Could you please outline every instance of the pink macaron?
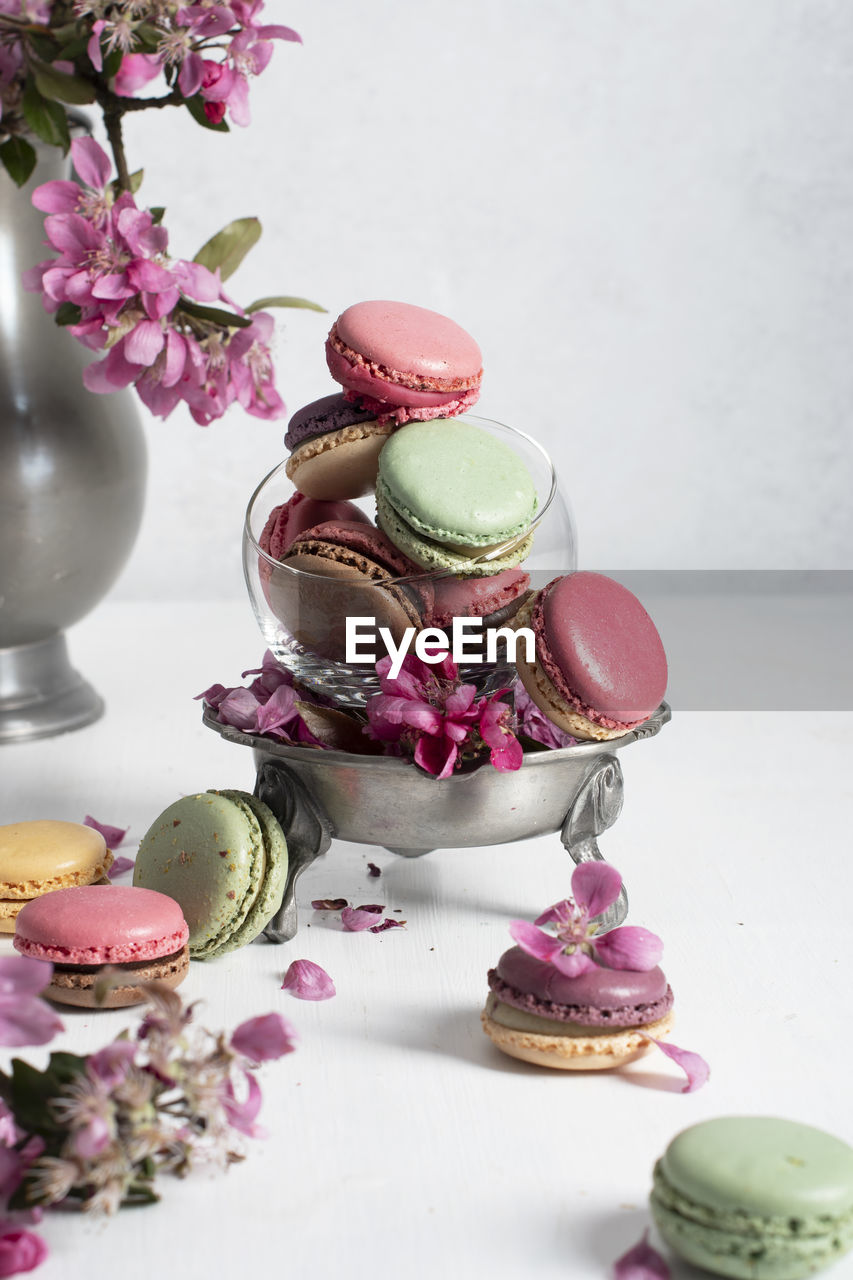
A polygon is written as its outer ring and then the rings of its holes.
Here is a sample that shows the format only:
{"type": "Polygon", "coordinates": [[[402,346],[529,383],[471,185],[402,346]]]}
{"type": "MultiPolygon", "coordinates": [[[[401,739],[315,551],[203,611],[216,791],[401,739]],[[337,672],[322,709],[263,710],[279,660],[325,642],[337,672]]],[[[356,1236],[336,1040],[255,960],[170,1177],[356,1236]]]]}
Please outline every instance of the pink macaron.
{"type": "Polygon", "coordinates": [[[95,885],[64,888],[32,900],[17,915],[14,947],[23,955],[54,963],[53,979],[43,994],[54,1001],[84,1007],[121,1007],[145,1000],[139,984],[156,980],[173,988],[183,981],[190,963],[187,946],[189,931],[178,903],[160,892],[131,886],[95,885]],[[95,1002],[95,986],[99,974],[107,965],[121,970],[121,983],[111,988],[102,1003],[95,1002]]]}
{"type": "Polygon", "coordinates": [[[482,377],[482,357],[478,345],[468,333],[448,317],[424,308],[394,301],[365,301],[351,306],[340,315],[332,327],[326,345],[327,362],[333,378],[346,389],[347,397],[377,415],[377,419],[403,423],[455,416],[473,406],[478,398],[482,377]]]}
{"type": "Polygon", "coordinates": [[[343,521],[370,524],[369,518],[354,503],[344,500],[322,500],[310,498],[296,491],[287,502],[274,508],[267,520],[259,539],[260,548],[273,559],[280,560],[296,538],[308,529],[328,521],[343,521]]]}
{"type": "Polygon", "coordinates": [[[520,568],[510,568],[492,576],[463,578],[454,576],[436,579],[434,583],[434,605],[429,624],[441,628],[451,628],[454,618],[482,618],[484,628],[502,626],[512,618],[522,604],[530,584],[529,575],[520,568]]]}
{"type": "Polygon", "coordinates": [[[517,669],[529,695],[552,722],[577,738],[603,740],[620,737],[646,721],[662,702],[667,682],[667,663],[662,641],[650,616],[633,593],[613,579],[599,573],[577,572],[554,580],[524,603],[513,619],[513,626],[531,628],[535,637],[535,662],[527,662],[524,645],[517,646],[517,669]]]}

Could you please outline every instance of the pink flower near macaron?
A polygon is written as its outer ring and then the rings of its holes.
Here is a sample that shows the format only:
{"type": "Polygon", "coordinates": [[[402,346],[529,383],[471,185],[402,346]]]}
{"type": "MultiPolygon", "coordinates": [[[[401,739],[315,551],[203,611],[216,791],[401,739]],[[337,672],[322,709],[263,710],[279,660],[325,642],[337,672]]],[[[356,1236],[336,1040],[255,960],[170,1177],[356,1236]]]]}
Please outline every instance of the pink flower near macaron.
{"type": "Polygon", "coordinates": [[[658,936],[639,926],[623,926],[599,935],[595,919],[617,901],[623,880],[616,869],[603,861],[584,862],[575,868],[571,881],[574,898],[558,902],[541,914],[533,924],[518,919],[511,923],[510,932],[517,944],[530,955],[547,962],[569,977],[576,977],[600,964],[613,969],[644,971],[654,969],[662,956],[663,944],[658,936]],[[552,925],[554,933],[546,933],[540,925],[552,925]]]}

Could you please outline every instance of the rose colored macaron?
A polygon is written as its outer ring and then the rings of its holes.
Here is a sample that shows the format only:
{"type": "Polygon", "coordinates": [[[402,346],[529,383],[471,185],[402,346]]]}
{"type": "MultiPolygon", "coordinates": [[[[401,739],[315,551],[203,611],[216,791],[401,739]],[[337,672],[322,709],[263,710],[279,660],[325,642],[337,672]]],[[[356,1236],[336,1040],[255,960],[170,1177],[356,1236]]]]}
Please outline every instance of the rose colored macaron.
{"type": "Polygon", "coordinates": [[[366,301],[351,306],[340,315],[332,327],[326,345],[326,356],[331,375],[347,390],[347,397],[384,420],[400,423],[455,416],[477,403],[482,376],[482,357],[478,345],[468,333],[448,317],[424,308],[395,301],[366,301]]]}
{"type": "Polygon", "coordinates": [[[348,401],[341,392],[313,402],[296,412],[290,422],[285,444],[292,451],[285,468],[287,476],[301,493],[318,500],[336,500],[360,497],[373,492],[377,471],[379,454],[394,426],[393,422],[348,401]]]}
{"type": "Polygon", "coordinates": [[[501,626],[512,617],[521,605],[530,584],[529,574],[518,568],[509,568],[493,576],[477,578],[463,578],[451,576],[436,579],[434,583],[434,605],[430,621],[432,626],[452,628],[453,618],[482,618],[484,628],[501,626]]]}
{"type": "Polygon", "coordinates": [[[648,1037],[664,1039],[671,1031],[673,994],[659,966],[647,971],[618,970],[597,966],[573,978],[561,973],[555,966],[528,954],[519,946],[506,951],[489,975],[490,992],[481,1019],[485,1032],[502,1051],[520,1060],[564,1070],[614,1069],[642,1057],[653,1047],[648,1037]]]}
{"type": "Polygon", "coordinates": [[[370,520],[354,503],[343,500],[317,500],[297,492],[285,503],[273,508],[259,537],[259,544],[262,550],[275,560],[280,560],[297,536],[316,525],[329,521],[361,522],[369,526],[370,520]]]}
{"type": "Polygon", "coordinates": [[[54,963],[53,978],[43,994],[57,1002],[89,1008],[113,1008],[134,1004],[146,999],[139,984],[156,980],[175,988],[184,979],[189,965],[188,927],[178,904],[160,892],[128,886],[90,885],[57,890],[27,903],[17,916],[14,946],[23,955],[54,963]],[[95,1005],[95,985],[100,972],[106,965],[121,969],[121,984],[111,989],[102,1004],[95,1005]]]}
{"type": "Polygon", "coordinates": [[[578,572],[555,579],[519,608],[512,625],[531,628],[536,640],[535,663],[527,662],[523,645],[517,646],[517,670],[530,697],[554,724],[578,738],[606,740],[622,736],[648,719],[660,704],[666,690],[667,664],[663,645],[654,623],[638,599],[624,586],[600,573],[578,572]]]}

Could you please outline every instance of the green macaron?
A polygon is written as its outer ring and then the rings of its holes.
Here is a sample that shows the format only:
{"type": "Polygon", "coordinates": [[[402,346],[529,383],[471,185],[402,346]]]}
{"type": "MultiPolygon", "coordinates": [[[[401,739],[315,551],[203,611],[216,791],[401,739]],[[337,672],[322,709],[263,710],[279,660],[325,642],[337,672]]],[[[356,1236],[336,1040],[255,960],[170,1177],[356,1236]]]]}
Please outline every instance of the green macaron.
{"type": "Polygon", "coordinates": [[[688,1128],[675,1137],[655,1167],[651,1206],[658,1230],[674,1251],[690,1262],[718,1275],[744,1280],[801,1280],[840,1258],[853,1244],[853,1147],[823,1131],[784,1118],[735,1116],[712,1119],[688,1128]]]}
{"type": "Polygon", "coordinates": [[[484,429],[462,418],[408,424],[391,435],[380,454],[376,491],[377,520],[386,534],[412,561],[426,568],[487,577],[519,564],[530,552],[533,537],[529,532],[537,511],[536,487],[523,461],[511,448],[484,429]]]}
{"type": "Polygon", "coordinates": [[[134,871],[133,884],[158,890],[178,901],[190,930],[189,949],[192,958],[203,959],[232,951],[258,937],[281,904],[287,877],[288,859],[285,835],[270,808],[254,796],[240,791],[222,790],[186,796],[172,804],[158,817],[140,843],[134,871]]]}

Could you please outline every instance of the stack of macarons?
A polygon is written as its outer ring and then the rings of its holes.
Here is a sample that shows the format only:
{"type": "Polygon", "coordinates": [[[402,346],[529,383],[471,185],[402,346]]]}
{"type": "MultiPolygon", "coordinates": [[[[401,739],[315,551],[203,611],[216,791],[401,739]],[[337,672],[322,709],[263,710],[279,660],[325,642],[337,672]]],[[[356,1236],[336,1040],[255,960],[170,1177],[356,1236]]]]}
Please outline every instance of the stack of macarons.
{"type": "Polygon", "coordinates": [[[482,357],[476,341],[454,321],[431,310],[395,301],[365,301],[347,308],[333,324],[326,343],[327,362],[332,376],[345,390],[321,398],[301,408],[290,420],[285,442],[290,454],[285,470],[298,491],[311,498],[333,500],[357,498],[373,491],[380,453],[395,428],[406,422],[452,418],[476,403],[482,378],[482,357]]]}
{"type": "Polygon", "coordinates": [[[102,834],[89,826],[71,822],[43,819],[0,826],[0,932],[14,933],[16,919],[26,902],[60,889],[104,882],[113,859],[102,834]]]}

